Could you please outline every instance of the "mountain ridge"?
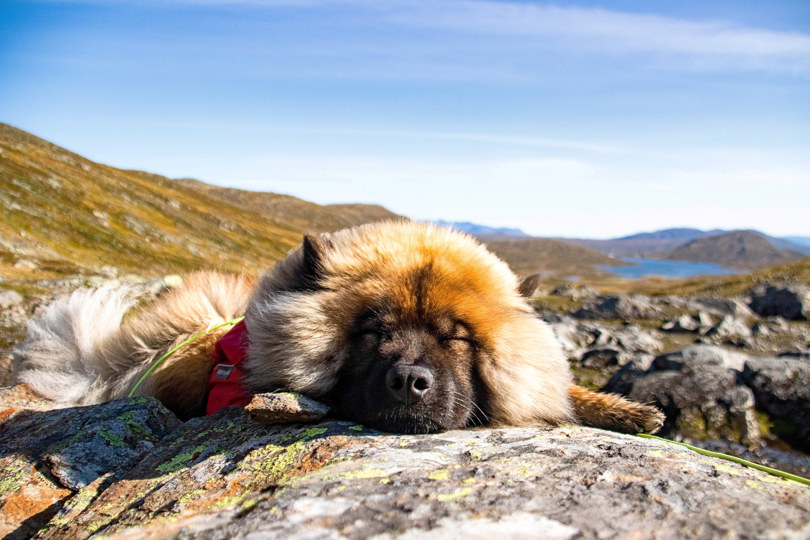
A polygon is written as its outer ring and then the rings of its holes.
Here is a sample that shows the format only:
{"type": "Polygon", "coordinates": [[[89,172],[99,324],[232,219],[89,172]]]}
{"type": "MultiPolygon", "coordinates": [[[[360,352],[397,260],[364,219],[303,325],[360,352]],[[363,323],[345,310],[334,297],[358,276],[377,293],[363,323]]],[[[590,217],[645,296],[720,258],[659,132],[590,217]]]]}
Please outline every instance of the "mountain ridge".
{"type": "Polygon", "coordinates": [[[803,254],[793,251],[777,248],[762,234],[752,231],[733,231],[726,233],[696,238],[673,250],[655,254],[655,258],[667,260],[676,260],[713,263],[732,268],[749,269],[756,269],[772,266],[779,266],[804,258],[803,254]]]}

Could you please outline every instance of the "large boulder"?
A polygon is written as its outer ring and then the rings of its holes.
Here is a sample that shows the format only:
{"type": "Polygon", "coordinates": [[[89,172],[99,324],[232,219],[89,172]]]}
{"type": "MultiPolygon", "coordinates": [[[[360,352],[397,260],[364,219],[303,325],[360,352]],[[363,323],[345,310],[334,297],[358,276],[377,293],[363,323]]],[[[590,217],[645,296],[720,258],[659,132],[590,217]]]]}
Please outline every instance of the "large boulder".
{"type": "Polygon", "coordinates": [[[760,358],[747,360],[742,376],[747,385],[753,390],[758,407],[765,411],[775,422],[775,430],[779,436],[805,451],[810,451],[810,364],[806,359],[788,356],[776,358],[760,358]]]}
{"type": "Polygon", "coordinates": [[[581,362],[586,367],[600,368],[614,366],[621,366],[633,359],[660,352],[662,346],[656,334],[643,329],[635,324],[607,324],[597,321],[578,321],[569,316],[556,315],[547,319],[568,357],[581,362]]]}
{"type": "Polygon", "coordinates": [[[44,526],[63,508],[82,504],[88,493],[95,492],[124,475],[165,436],[180,425],[180,421],[154,398],[139,398],[115,401],[101,406],[49,410],[53,406],[39,400],[23,386],[0,391],[0,403],[4,406],[0,414],[0,468],[3,472],[0,481],[0,533],[7,538],[27,538],[44,526]]]}
{"type": "Polygon", "coordinates": [[[716,347],[697,345],[678,352],[658,356],[652,362],[640,363],[635,361],[626,365],[613,376],[605,387],[605,391],[623,394],[637,401],[654,403],[666,413],[666,421],[661,433],[667,436],[691,437],[701,439],[725,439],[746,444],[757,443],[760,439],[760,431],[756,420],[754,394],[743,383],[740,373],[747,357],[716,347]]]}
{"type": "Polygon", "coordinates": [[[482,538],[488,536],[562,538],[644,538],[785,537],[810,535],[810,491],[805,486],[722,460],[706,457],[664,442],[580,427],[475,429],[427,435],[392,435],[371,431],[349,422],[271,425],[256,422],[242,409],[226,408],[211,416],[192,420],[171,431],[148,431],[164,438],[150,444],[137,458],[120,463],[88,484],[68,487],[49,477],[48,466],[38,454],[41,443],[50,455],[102,433],[101,426],[108,426],[107,444],[86,445],[86,463],[112,452],[130,455],[128,437],[115,423],[133,421],[136,410],[152,409],[153,414],[139,419],[138,427],[165,415],[153,401],[141,398],[94,407],[20,413],[0,434],[5,456],[20,456],[56,486],[47,494],[14,469],[5,471],[0,486],[0,503],[9,539],[35,536],[40,539],[104,537],[117,538],[406,538],[482,538]],[[37,515],[22,520],[21,506],[42,507],[37,515]],[[84,417],[80,427],[71,422],[84,417]]]}
{"type": "Polygon", "coordinates": [[[785,286],[759,286],[752,291],[750,306],[757,314],[764,317],[777,316],[790,320],[810,320],[810,287],[795,285],[785,286]]]}
{"type": "Polygon", "coordinates": [[[616,295],[599,299],[576,311],[572,315],[577,318],[584,319],[618,319],[622,320],[643,319],[655,318],[659,315],[659,311],[652,303],[648,297],[640,295],[631,296],[621,295],[616,295]]]}
{"type": "Polygon", "coordinates": [[[227,408],[214,416],[193,420],[164,438],[124,477],[94,490],[89,485],[81,492],[83,503],[65,504],[38,538],[142,537],[215,539],[236,537],[383,538],[479,538],[496,534],[513,537],[575,538],[624,537],[655,538],[769,536],[810,533],[810,491],[800,485],[665,443],[585,428],[517,428],[456,431],[431,435],[383,435],[346,422],[328,422],[312,425],[268,426],[254,422],[242,411],[227,408]]]}

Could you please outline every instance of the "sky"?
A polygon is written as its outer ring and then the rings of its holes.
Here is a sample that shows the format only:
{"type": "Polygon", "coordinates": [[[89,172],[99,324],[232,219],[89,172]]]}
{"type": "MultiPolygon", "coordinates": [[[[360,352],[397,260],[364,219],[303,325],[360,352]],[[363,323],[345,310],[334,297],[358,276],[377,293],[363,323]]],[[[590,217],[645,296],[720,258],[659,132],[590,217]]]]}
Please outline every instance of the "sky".
{"type": "Polygon", "coordinates": [[[755,229],[774,235],[810,235],[810,8],[808,0],[601,1],[591,0],[552,3],[514,0],[80,0],[72,1],[0,0],[0,119],[101,163],[244,189],[285,193],[323,204],[352,202],[375,203],[413,219],[459,221],[518,228],[537,236],[606,238],[671,227],[755,229]]]}

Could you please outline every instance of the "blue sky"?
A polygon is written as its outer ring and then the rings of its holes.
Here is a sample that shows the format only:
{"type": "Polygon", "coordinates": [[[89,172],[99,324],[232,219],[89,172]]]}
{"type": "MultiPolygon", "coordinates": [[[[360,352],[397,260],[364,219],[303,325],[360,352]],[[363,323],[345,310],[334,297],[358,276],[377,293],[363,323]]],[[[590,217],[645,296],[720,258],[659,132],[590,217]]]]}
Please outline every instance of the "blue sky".
{"type": "Polygon", "coordinates": [[[88,157],[107,164],[247,189],[287,193],[320,203],[353,202],[379,203],[410,218],[467,221],[520,228],[539,236],[610,237],[667,227],[754,228],[776,235],[810,235],[810,1],[558,2],[443,0],[191,0],[164,2],[146,0],[0,1],[0,120],[34,133],[88,157]]]}

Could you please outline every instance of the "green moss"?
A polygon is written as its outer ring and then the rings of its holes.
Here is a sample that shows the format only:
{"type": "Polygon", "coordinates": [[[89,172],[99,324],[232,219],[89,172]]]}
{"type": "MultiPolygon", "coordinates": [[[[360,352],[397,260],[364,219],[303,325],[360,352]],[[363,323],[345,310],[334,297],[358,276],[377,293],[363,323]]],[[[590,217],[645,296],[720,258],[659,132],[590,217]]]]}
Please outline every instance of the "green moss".
{"type": "Polygon", "coordinates": [[[0,496],[1,496],[16,492],[20,489],[20,481],[24,474],[24,470],[19,470],[11,472],[6,471],[0,479],[0,496]]]}
{"type": "Polygon", "coordinates": [[[99,435],[109,443],[112,447],[119,448],[127,448],[123,437],[117,434],[113,433],[108,430],[104,429],[104,430],[99,431],[99,435]]]}
{"type": "Polygon", "coordinates": [[[160,465],[155,469],[162,473],[174,473],[185,467],[187,462],[193,459],[206,449],[207,447],[203,445],[200,445],[188,452],[176,456],[168,462],[160,465]]]}

